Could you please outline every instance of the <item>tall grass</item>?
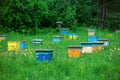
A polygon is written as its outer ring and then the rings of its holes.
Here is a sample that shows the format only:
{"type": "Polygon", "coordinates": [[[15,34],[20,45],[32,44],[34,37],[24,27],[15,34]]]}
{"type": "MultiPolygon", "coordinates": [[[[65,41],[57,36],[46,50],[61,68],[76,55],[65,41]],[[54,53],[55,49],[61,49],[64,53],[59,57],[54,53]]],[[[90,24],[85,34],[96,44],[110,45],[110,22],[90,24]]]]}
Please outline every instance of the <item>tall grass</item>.
{"type": "Polygon", "coordinates": [[[80,45],[80,42],[87,41],[87,29],[84,28],[84,29],[81,28],[77,30],[77,32],[79,35],[79,39],[77,40],[73,40],[73,41],[68,39],[68,36],[66,36],[64,40],[60,43],[54,43],[53,44],[52,39],[54,35],[59,35],[59,33],[58,32],[54,33],[50,33],[34,35],[25,35],[17,33],[8,33],[7,36],[8,36],[6,41],[4,41],[0,42],[0,80],[119,80],[120,72],[120,59],[119,61],[120,53],[120,40],[119,42],[120,37],[120,33],[116,33],[107,31],[99,30],[96,31],[96,35],[100,37],[101,38],[108,38],[110,43],[110,45],[109,46],[104,48],[105,49],[101,51],[97,51],[92,54],[81,54],[83,55],[79,58],[70,58],[67,56],[68,52],[67,47],[70,45],[80,45]],[[48,63],[44,62],[40,62],[36,61],[35,53],[35,49],[54,49],[53,57],[52,61],[48,63]],[[27,44],[27,49],[16,52],[11,52],[7,51],[7,41],[12,41],[15,40],[26,40],[27,44]],[[40,47],[40,45],[33,45],[32,42],[31,42],[33,38],[41,38],[43,39],[43,43],[40,47]]]}

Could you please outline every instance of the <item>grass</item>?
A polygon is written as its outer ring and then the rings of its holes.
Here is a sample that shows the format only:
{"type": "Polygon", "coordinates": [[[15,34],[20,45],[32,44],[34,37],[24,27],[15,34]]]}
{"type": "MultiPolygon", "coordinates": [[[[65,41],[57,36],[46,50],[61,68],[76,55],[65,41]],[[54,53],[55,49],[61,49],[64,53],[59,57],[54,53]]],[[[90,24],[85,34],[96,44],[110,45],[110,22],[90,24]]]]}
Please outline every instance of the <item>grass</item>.
{"type": "Polygon", "coordinates": [[[87,41],[87,29],[83,28],[84,29],[81,28],[76,31],[79,35],[79,39],[77,40],[72,41],[71,39],[70,41],[66,35],[65,39],[60,43],[53,43],[52,40],[54,34],[59,35],[59,33],[55,32],[50,32],[46,34],[30,35],[25,35],[17,33],[12,32],[7,34],[7,40],[0,42],[0,80],[120,80],[120,59],[119,61],[120,53],[120,40],[119,42],[120,37],[120,33],[116,33],[108,31],[102,30],[97,30],[95,34],[101,38],[108,38],[110,43],[110,45],[104,48],[105,49],[101,51],[97,51],[92,54],[81,54],[83,55],[79,58],[69,58],[67,55],[67,47],[70,45],[80,45],[80,42],[87,41]],[[51,62],[49,63],[44,62],[40,62],[36,61],[35,54],[35,49],[47,49],[54,49],[53,58],[51,62]],[[27,42],[27,49],[16,52],[11,52],[7,51],[7,41],[12,41],[15,40],[26,40],[27,42]],[[43,39],[43,43],[41,46],[37,45],[33,45],[31,41],[32,41],[33,38],[41,38],[43,39]]]}

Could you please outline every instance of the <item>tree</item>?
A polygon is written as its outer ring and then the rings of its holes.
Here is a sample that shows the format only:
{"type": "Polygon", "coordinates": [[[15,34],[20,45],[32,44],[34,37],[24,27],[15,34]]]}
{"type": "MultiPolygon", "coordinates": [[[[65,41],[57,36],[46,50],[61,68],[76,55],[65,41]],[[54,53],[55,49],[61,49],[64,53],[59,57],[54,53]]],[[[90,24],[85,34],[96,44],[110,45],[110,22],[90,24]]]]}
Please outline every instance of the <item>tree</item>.
{"type": "Polygon", "coordinates": [[[103,28],[101,29],[105,28],[105,24],[107,17],[107,0],[99,0],[102,2],[100,2],[102,6],[102,10],[101,14],[102,12],[101,17],[100,28],[103,28]]]}

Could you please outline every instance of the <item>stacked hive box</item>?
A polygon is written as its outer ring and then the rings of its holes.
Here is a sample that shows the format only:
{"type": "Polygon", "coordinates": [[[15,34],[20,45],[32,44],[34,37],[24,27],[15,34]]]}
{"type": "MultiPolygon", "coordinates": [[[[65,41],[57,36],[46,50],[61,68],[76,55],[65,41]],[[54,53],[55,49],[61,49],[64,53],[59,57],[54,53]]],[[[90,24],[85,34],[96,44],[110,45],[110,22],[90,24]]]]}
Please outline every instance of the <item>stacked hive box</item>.
{"type": "Polygon", "coordinates": [[[95,29],[88,29],[88,41],[91,42],[97,42],[98,40],[98,38],[99,37],[95,36],[95,29]]]}
{"type": "Polygon", "coordinates": [[[77,40],[78,38],[78,34],[74,33],[70,33],[72,34],[69,34],[69,39],[72,40],[77,40]]]}
{"type": "Polygon", "coordinates": [[[53,54],[53,50],[51,49],[37,49],[36,52],[36,60],[39,61],[43,61],[48,62],[52,60],[53,54]]]}
{"type": "Polygon", "coordinates": [[[62,35],[68,35],[69,31],[69,29],[61,29],[61,31],[60,31],[62,35]]]}
{"type": "Polygon", "coordinates": [[[20,42],[18,41],[9,41],[8,44],[8,51],[19,51],[20,49],[20,42]]]}
{"type": "Polygon", "coordinates": [[[73,58],[80,57],[82,54],[82,47],[78,46],[69,46],[68,49],[68,56],[71,57],[75,57],[73,58]]]}
{"type": "Polygon", "coordinates": [[[82,53],[92,53],[93,51],[93,42],[82,42],[81,45],[83,48],[82,49],[82,53]]]}
{"type": "Polygon", "coordinates": [[[98,50],[102,50],[104,47],[104,42],[94,42],[93,45],[93,49],[94,51],[98,50]]]}

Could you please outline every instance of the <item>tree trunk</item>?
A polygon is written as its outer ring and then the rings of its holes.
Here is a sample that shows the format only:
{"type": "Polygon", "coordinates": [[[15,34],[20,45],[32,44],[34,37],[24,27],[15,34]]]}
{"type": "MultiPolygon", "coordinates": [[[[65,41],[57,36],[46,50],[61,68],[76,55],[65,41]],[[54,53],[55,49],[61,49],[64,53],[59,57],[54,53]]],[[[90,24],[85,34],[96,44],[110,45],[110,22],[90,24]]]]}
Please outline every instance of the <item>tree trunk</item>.
{"type": "Polygon", "coordinates": [[[107,18],[107,0],[102,0],[102,12],[101,19],[100,28],[102,28],[102,30],[105,26],[105,22],[107,18]]]}

